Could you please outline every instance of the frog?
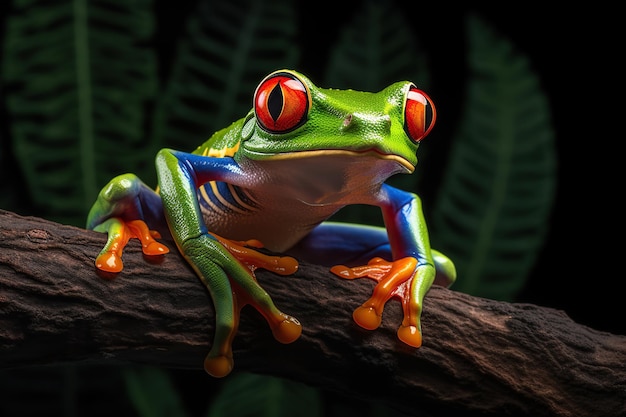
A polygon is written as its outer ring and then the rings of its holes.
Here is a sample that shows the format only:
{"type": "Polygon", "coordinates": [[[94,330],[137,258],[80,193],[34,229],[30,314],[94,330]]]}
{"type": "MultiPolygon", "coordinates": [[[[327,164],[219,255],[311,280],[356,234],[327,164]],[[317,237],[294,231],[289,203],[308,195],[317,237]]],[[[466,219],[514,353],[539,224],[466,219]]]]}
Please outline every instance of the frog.
{"type": "Polygon", "coordinates": [[[243,306],[251,305],[263,316],[278,343],[289,344],[301,337],[302,325],[297,318],[280,310],[259,282],[254,271],[261,268],[279,275],[293,275],[304,262],[327,266],[332,276],[344,279],[368,278],[377,281],[370,297],[352,311],[353,320],[361,328],[372,331],[381,325],[384,307],[392,297],[401,301],[403,317],[396,333],[400,343],[416,349],[422,345],[421,315],[425,296],[433,285],[449,287],[456,281],[456,270],[452,259],[431,247],[421,199],[416,193],[389,185],[386,180],[397,174],[412,174],[416,168],[418,147],[433,129],[437,114],[432,98],[410,81],[398,81],[377,92],[317,87],[306,75],[291,69],[277,69],[261,79],[252,95],[252,107],[244,117],[217,131],[191,153],[163,147],[154,158],[158,182],[154,189],[133,173],[119,174],[101,189],[87,216],[86,228],[107,234],[106,242],[94,261],[98,271],[113,275],[123,271],[123,251],[130,239],[139,239],[144,256],[161,256],[171,251],[164,241],[171,241],[207,289],[215,311],[213,339],[202,366],[209,375],[220,378],[229,374],[234,366],[232,346],[243,306]],[[384,226],[340,222],[331,217],[341,209],[355,204],[380,207],[384,226]]]}

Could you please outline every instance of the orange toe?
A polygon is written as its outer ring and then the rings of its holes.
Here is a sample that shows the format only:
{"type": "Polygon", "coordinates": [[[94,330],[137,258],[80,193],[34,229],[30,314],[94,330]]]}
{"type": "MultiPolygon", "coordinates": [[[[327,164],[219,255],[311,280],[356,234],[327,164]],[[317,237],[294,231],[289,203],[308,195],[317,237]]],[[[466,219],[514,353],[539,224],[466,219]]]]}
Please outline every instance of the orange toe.
{"type": "Polygon", "coordinates": [[[95,264],[97,268],[103,271],[116,273],[121,271],[123,268],[123,263],[120,257],[116,253],[110,252],[106,252],[97,256],[95,264]]]}
{"type": "Polygon", "coordinates": [[[152,241],[143,247],[143,252],[144,254],[153,256],[156,255],[162,255],[168,253],[169,253],[169,248],[162,244],[156,241],[152,241]]]}
{"type": "Polygon", "coordinates": [[[398,329],[397,334],[399,339],[403,342],[413,347],[419,348],[422,344],[422,336],[420,331],[417,326],[410,325],[408,326],[402,326],[398,329]]]}
{"type": "Polygon", "coordinates": [[[282,343],[286,344],[291,343],[299,338],[300,334],[301,336],[302,328],[300,322],[295,318],[287,315],[283,315],[285,319],[277,325],[272,328],[272,332],[276,340],[282,343]]]}
{"type": "Polygon", "coordinates": [[[233,358],[229,356],[217,356],[211,357],[207,356],[204,362],[204,368],[206,372],[210,375],[214,377],[220,378],[225,376],[229,374],[232,370],[234,365],[233,358]]]}
{"type": "Polygon", "coordinates": [[[368,330],[372,330],[376,329],[380,326],[382,318],[376,311],[373,307],[369,307],[361,306],[354,311],[353,316],[355,322],[360,326],[368,330]]]}

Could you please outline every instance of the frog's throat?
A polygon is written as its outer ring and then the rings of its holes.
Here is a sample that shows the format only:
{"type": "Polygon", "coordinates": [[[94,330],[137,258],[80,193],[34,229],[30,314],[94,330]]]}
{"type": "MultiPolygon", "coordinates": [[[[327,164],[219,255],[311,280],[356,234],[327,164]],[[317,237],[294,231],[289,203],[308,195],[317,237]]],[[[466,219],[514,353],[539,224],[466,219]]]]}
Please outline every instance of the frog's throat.
{"type": "Polygon", "coordinates": [[[315,150],[291,152],[272,154],[267,154],[259,152],[251,152],[256,158],[254,159],[277,160],[283,160],[296,159],[311,158],[327,156],[347,156],[357,158],[361,158],[365,156],[370,156],[385,160],[395,161],[405,168],[411,173],[415,170],[415,166],[403,157],[397,155],[381,153],[375,150],[356,151],[336,149],[336,150],[331,149],[329,150],[315,150]]]}

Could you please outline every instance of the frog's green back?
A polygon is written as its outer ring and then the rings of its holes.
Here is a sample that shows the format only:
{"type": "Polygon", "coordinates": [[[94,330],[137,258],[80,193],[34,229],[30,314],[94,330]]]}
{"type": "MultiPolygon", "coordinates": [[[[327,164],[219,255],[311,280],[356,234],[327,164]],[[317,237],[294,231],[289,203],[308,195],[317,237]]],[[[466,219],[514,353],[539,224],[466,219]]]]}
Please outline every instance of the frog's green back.
{"type": "Polygon", "coordinates": [[[192,153],[207,156],[224,157],[229,156],[233,156],[239,148],[241,137],[241,132],[243,124],[246,118],[245,117],[232,123],[231,125],[217,131],[211,137],[192,152],[192,153]]]}

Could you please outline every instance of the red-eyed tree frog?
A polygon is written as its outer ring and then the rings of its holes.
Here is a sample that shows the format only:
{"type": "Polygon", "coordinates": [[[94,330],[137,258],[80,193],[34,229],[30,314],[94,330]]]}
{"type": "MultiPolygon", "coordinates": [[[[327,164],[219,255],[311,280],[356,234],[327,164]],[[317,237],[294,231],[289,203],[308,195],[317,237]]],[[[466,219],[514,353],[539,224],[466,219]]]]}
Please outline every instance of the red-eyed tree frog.
{"type": "Polygon", "coordinates": [[[299,320],[280,311],[255,278],[254,269],[263,268],[285,275],[297,271],[297,259],[330,266],[333,273],[344,279],[367,277],[379,281],[370,297],[352,315],[359,326],[372,330],[380,325],[384,306],[391,297],[399,297],[405,314],[397,333],[400,340],[414,348],[422,345],[420,317],[424,297],[434,283],[448,287],[457,279],[453,261],[431,248],[419,196],[384,183],[391,175],[414,172],[418,146],[432,129],[437,115],[431,99],[411,82],[397,82],[377,93],[318,88],[305,76],[293,70],[279,70],[264,77],[253,94],[253,107],[246,116],[214,134],[192,153],[163,148],[156,156],[158,187],[153,190],[132,173],[115,177],[101,191],[88,216],[86,228],[108,233],[107,243],[96,259],[96,268],[113,274],[122,270],[122,251],[130,238],[140,239],[145,255],[167,254],[168,248],[156,239],[170,237],[211,294],[217,322],[213,344],[203,364],[206,371],[217,378],[229,374],[234,365],[231,344],[236,332],[241,308],[250,303],[265,317],[277,341],[290,344],[302,334],[299,320]],[[375,205],[381,208],[386,228],[327,221],[329,217],[345,206],[355,204],[375,205]],[[274,256],[255,250],[262,247],[281,256],[274,256]]]}

